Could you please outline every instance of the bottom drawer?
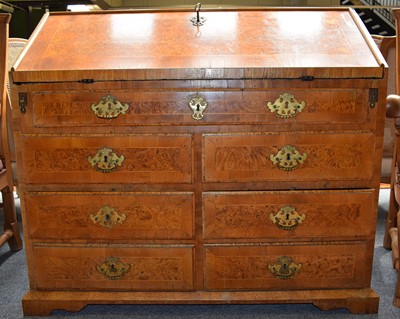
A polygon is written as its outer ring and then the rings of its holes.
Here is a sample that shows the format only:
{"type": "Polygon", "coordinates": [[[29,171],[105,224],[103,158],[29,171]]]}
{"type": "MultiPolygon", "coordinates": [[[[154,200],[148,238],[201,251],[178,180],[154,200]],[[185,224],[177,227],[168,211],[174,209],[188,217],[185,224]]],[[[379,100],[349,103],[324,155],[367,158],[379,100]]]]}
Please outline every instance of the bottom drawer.
{"type": "Polygon", "coordinates": [[[367,280],[365,265],[367,249],[367,245],[363,243],[348,243],[350,244],[314,245],[273,245],[251,246],[246,245],[228,246],[210,246],[206,248],[206,271],[205,289],[221,290],[232,289],[260,289],[275,290],[286,289],[362,288],[367,280]]]}
{"type": "Polygon", "coordinates": [[[89,290],[93,289],[101,290],[193,290],[193,247],[189,245],[175,247],[140,247],[136,246],[122,247],[104,247],[98,246],[82,247],[48,247],[35,246],[34,252],[37,289],[59,290],[66,289],[89,290]]]}

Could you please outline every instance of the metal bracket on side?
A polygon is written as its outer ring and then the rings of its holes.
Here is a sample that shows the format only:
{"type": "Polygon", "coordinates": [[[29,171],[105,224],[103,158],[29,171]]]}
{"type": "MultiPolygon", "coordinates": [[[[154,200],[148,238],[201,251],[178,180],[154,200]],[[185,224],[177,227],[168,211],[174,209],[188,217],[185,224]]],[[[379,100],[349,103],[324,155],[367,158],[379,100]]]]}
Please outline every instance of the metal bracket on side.
{"type": "Polygon", "coordinates": [[[370,107],[373,108],[374,108],[376,103],[378,99],[378,89],[376,88],[370,88],[369,91],[369,97],[370,107]]]}
{"type": "Polygon", "coordinates": [[[196,13],[196,16],[191,18],[190,20],[194,26],[202,26],[204,23],[206,19],[206,18],[200,16],[201,3],[197,3],[194,9],[196,13]]]}
{"type": "Polygon", "coordinates": [[[21,113],[26,113],[27,97],[28,96],[27,93],[23,92],[19,92],[21,93],[18,93],[18,98],[20,110],[21,113]]]}

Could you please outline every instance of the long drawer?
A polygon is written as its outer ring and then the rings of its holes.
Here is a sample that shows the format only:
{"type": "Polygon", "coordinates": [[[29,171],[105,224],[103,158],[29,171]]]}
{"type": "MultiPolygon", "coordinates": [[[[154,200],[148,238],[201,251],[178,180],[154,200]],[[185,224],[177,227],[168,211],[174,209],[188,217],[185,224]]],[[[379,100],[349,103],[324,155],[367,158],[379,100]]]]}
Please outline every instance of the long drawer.
{"type": "Polygon", "coordinates": [[[325,239],[343,239],[352,240],[369,237],[374,228],[374,190],[355,190],[333,191],[327,190],[325,191],[287,191],[255,192],[207,192],[203,194],[203,215],[204,235],[205,239],[254,239],[278,241],[291,241],[325,239]]]}
{"type": "Polygon", "coordinates": [[[205,288],[213,290],[255,289],[282,290],[294,289],[345,288],[361,288],[365,283],[366,274],[365,261],[367,250],[366,244],[362,243],[330,244],[311,244],[304,245],[271,245],[257,246],[253,245],[209,246],[205,248],[206,253],[205,272],[205,288]]]}
{"type": "Polygon", "coordinates": [[[101,246],[92,245],[88,246],[43,246],[36,244],[33,249],[34,255],[34,271],[37,289],[54,290],[89,290],[93,289],[106,290],[191,290],[193,286],[193,247],[182,245],[178,247],[146,246],[131,246],[121,247],[109,245],[101,246]]]}
{"type": "Polygon", "coordinates": [[[194,218],[194,194],[189,192],[173,193],[76,193],[72,192],[60,193],[53,192],[37,193],[29,192],[24,195],[25,206],[30,208],[26,218],[28,227],[27,232],[32,239],[50,239],[55,240],[59,239],[100,240],[108,241],[114,239],[188,239],[193,238],[194,218]]]}
{"type": "Polygon", "coordinates": [[[28,100],[32,100],[33,123],[28,122],[24,123],[24,127],[95,126],[112,126],[177,125],[232,124],[255,124],[259,123],[278,124],[298,123],[309,124],[322,123],[353,124],[369,122],[368,110],[365,106],[368,102],[368,90],[359,88],[345,89],[296,89],[248,90],[238,89],[213,91],[203,89],[199,91],[157,90],[133,88],[129,90],[77,92],[33,92],[28,100]]]}
{"type": "Polygon", "coordinates": [[[24,173],[19,179],[29,184],[68,183],[78,184],[83,183],[154,183],[192,183],[192,135],[182,134],[180,135],[129,135],[83,136],[79,135],[73,136],[45,136],[41,135],[25,136],[21,138],[22,158],[19,162],[24,173]]]}
{"type": "Polygon", "coordinates": [[[243,182],[294,181],[371,180],[374,173],[375,147],[375,136],[370,132],[357,131],[353,132],[300,132],[224,134],[203,134],[203,182],[243,182]]]}

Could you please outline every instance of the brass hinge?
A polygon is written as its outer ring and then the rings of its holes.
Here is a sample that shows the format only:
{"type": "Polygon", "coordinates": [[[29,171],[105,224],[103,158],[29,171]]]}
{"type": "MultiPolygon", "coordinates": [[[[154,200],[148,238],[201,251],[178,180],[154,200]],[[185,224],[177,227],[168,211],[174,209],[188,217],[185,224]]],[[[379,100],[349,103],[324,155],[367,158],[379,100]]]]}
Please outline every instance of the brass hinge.
{"type": "Polygon", "coordinates": [[[378,89],[376,88],[370,88],[369,91],[369,99],[370,107],[373,108],[374,108],[376,103],[378,99],[378,89]]]}
{"type": "Polygon", "coordinates": [[[21,113],[25,113],[26,112],[27,98],[27,93],[25,92],[22,92],[18,93],[18,98],[20,110],[21,113]]]}

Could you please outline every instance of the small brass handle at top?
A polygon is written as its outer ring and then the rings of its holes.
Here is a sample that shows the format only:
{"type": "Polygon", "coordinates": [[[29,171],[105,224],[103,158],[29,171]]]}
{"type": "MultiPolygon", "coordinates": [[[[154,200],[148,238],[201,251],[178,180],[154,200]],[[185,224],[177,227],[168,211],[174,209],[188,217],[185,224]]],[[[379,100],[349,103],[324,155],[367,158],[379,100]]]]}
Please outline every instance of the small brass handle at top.
{"type": "Polygon", "coordinates": [[[270,159],[274,165],[280,169],[285,171],[289,171],[297,169],[307,158],[307,154],[305,153],[301,154],[296,147],[290,145],[286,145],[280,149],[276,155],[272,154],[270,155],[270,159]]]}
{"type": "Polygon", "coordinates": [[[112,257],[108,257],[101,263],[96,265],[96,270],[107,279],[110,280],[115,280],[122,279],[123,276],[131,270],[131,266],[132,265],[121,262],[119,258],[112,257]]]}
{"type": "Polygon", "coordinates": [[[91,109],[96,116],[100,118],[109,119],[116,118],[121,114],[125,114],[129,107],[128,103],[123,104],[115,97],[109,94],[107,95],[102,97],[100,101],[96,104],[91,104],[91,109]]]}
{"type": "Polygon", "coordinates": [[[297,263],[291,258],[287,256],[283,256],[279,258],[278,258],[274,264],[268,265],[268,270],[271,272],[273,276],[279,279],[284,279],[284,280],[292,278],[296,273],[299,273],[302,267],[302,263],[297,263]]]}
{"type": "Polygon", "coordinates": [[[200,120],[203,119],[204,115],[205,114],[203,114],[208,105],[206,99],[200,96],[196,96],[191,99],[190,100],[188,104],[190,108],[193,112],[192,118],[196,120],[200,120]]]}
{"type": "Polygon", "coordinates": [[[276,214],[272,213],[270,215],[270,220],[279,228],[285,230],[290,230],[294,229],[303,222],[305,218],[305,214],[299,214],[294,207],[288,205],[279,209],[279,211],[275,213],[276,214]]]}
{"type": "Polygon", "coordinates": [[[274,112],[277,117],[285,119],[289,118],[294,117],[305,108],[306,104],[304,101],[299,102],[292,94],[288,93],[283,93],[285,94],[280,95],[278,99],[274,103],[270,102],[267,102],[267,106],[273,114],[274,112]]]}
{"type": "Polygon", "coordinates": [[[98,171],[103,173],[107,173],[115,171],[117,168],[121,166],[125,158],[123,155],[119,156],[114,153],[113,150],[106,146],[101,149],[99,149],[97,153],[92,157],[93,156],[88,156],[88,161],[92,167],[93,167],[98,171]]]}

